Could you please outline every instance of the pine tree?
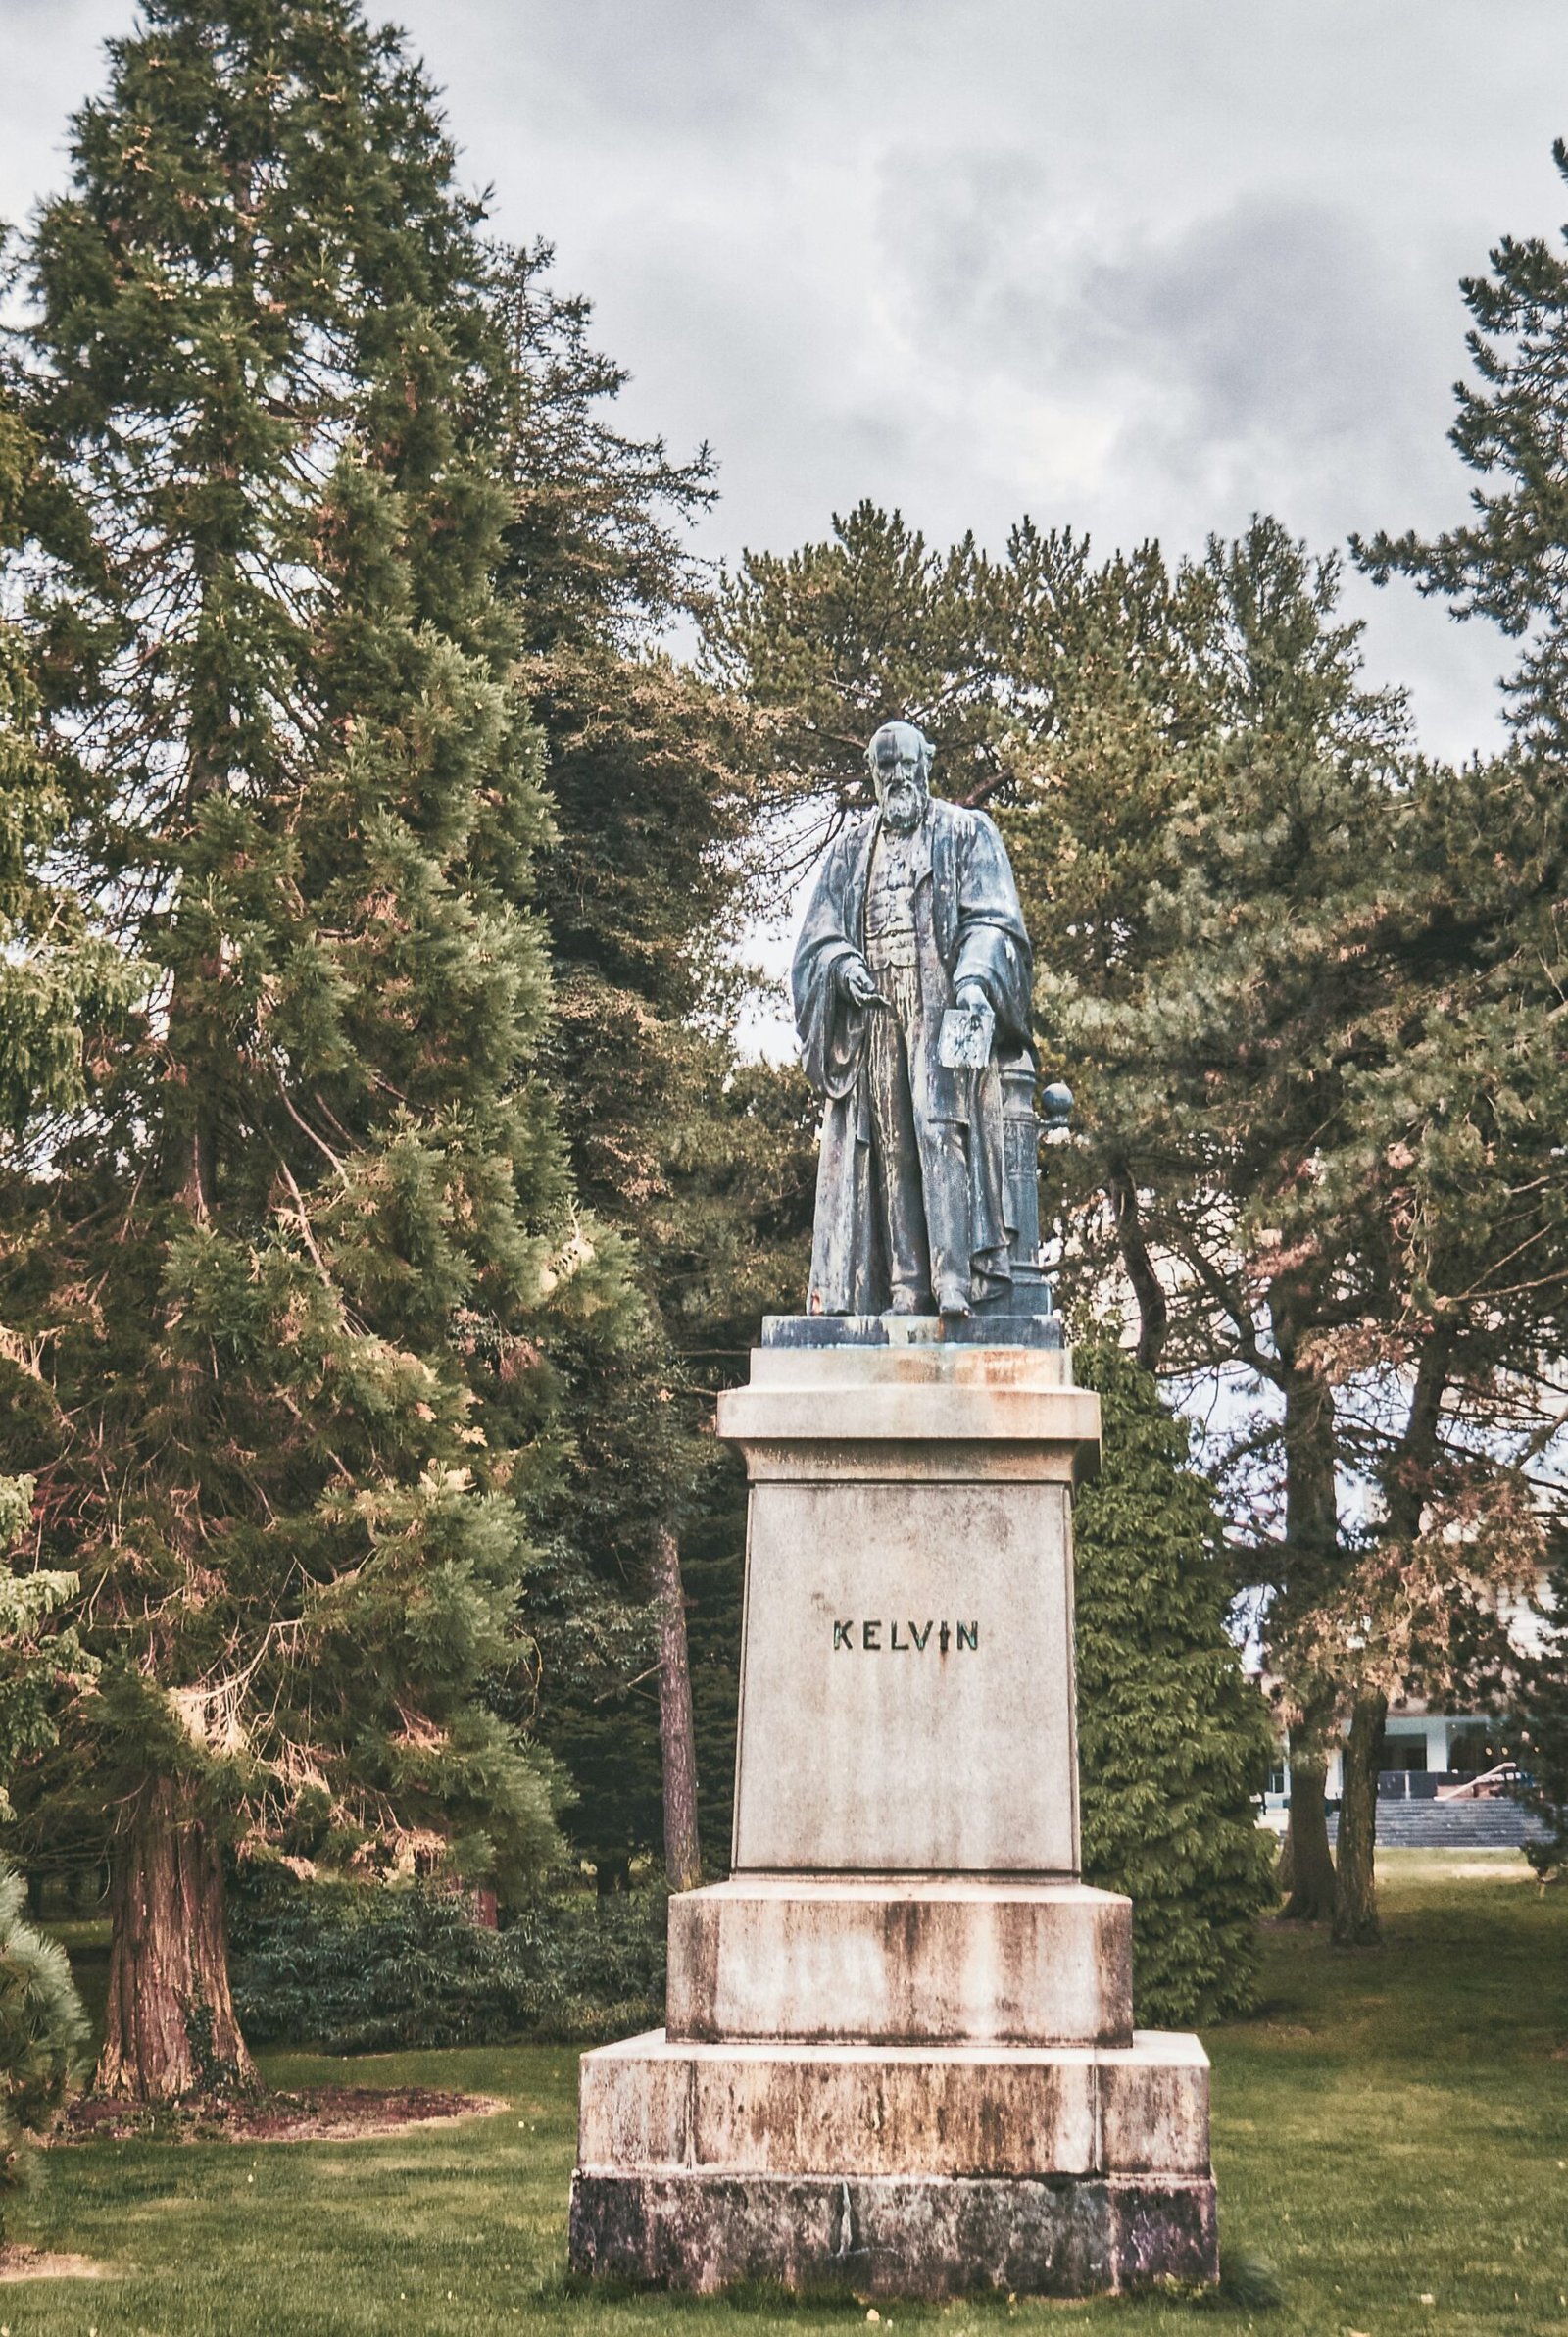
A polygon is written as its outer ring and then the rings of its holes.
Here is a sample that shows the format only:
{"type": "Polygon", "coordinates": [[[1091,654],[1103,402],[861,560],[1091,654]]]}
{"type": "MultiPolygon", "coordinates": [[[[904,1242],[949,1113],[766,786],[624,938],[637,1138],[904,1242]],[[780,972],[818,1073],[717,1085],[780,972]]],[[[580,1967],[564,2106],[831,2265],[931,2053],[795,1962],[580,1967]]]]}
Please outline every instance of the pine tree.
{"type": "Polygon", "coordinates": [[[1102,1336],[1077,1347],[1075,1375],[1102,1395],[1103,1441],[1102,1473],[1080,1491],[1075,1506],[1076,1637],[1084,1878],[1133,1897],[1135,2009],[1143,2024],[1191,2026],[1250,2011],[1254,2003],[1257,1913],[1273,1897],[1268,1841],[1255,1819],[1274,1741],[1268,1710],[1225,1626],[1232,1583],[1221,1518],[1210,1489],[1188,1465],[1189,1431],[1160,1404],[1152,1377],[1102,1336]]]}
{"type": "MultiPolygon", "coordinates": [[[[1568,474],[1562,434],[1564,359],[1568,354],[1568,257],[1544,238],[1504,236],[1491,254],[1491,273],[1463,279],[1459,288],[1473,322],[1464,343],[1478,381],[1454,385],[1458,411],[1448,438],[1463,461],[1483,480],[1470,491],[1475,519],[1429,541],[1411,531],[1396,539],[1384,532],[1351,541],[1361,563],[1380,584],[1396,573],[1410,577],[1423,594],[1444,597],[1458,621],[1482,616],[1524,646],[1518,665],[1504,684],[1511,727],[1535,757],[1559,761],[1568,738],[1568,580],[1561,553],[1568,540],[1568,474]]],[[[1558,172],[1568,181],[1568,142],[1558,139],[1552,149],[1558,172]]]]}
{"type": "MultiPolygon", "coordinates": [[[[688,546],[688,523],[712,498],[712,464],[705,448],[686,464],[616,427],[614,403],[625,375],[592,347],[589,304],[554,288],[547,247],[513,257],[499,293],[499,316],[512,357],[504,456],[514,498],[500,586],[520,626],[522,682],[545,740],[556,834],[539,870],[558,1006],[548,1056],[577,1190],[589,1208],[633,1243],[647,1332],[611,1379],[598,1372],[567,1412],[573,1434],[568,1528],[535,1590],[540,1676],[517,1684],[574,1783],[570,1837],[607,1889],[624,1883],[633,1860],[657,1844],[664,1815],[660,1740],[685,1690],[666,1652],[680,1646],[680,1545],[708,1515],[712,1484],[730,1482],[710,1436],[711,1373],[685,1350],[712,1343],[696,1292],[687,1162],[725,1150],[738,979],[724,955],[749,893],[755,812],[751,747],[735,705],[669,653],[666,630],[702,608],[708,584],[688,546]]],[[[669,1863],[689,1879],[697,1863],[688,1823],[669,1863]]],[[[677,1724],[665,1757],[678,1756],[685,1731],[677,1724]]]]}
{"type": "MultiPolygon", "coordinates": [[[[84,1093],[82,1025],[111,1014],[131,992],[126,970],[116,949],[91,932],[71,882],[73,835],[85,810],[85,773],[47,732],[33,640],[16,619],[0,615],[0,1171],[10,1171],[39,1135],[40,1122],[80,1103],[84,1093]]],[[[24,589],[24,551],[55,496],[10,380],[0,379],[0,563],[19,597],[24,589]]]]}
{"type": "Polygon", "coordinates": [[[516,1661],[519,1593],[564,1463],[561,1347],[612,1359],[637,1315],[614,1239],[573,1216],[565,1156],[539,1066],[548,1028],[548,952],[529,903],[548,827],[539,744],[514,691],[516,628],[494,588],[511,503],[499,454],[506,371],[478,205],[462,196],[431,93],[393,32],[372,33],[351,0],[153,0],[135,36],[111,44],[109,89],[74,121],[73,193],[44,210],[34,240],[33,414],[45,450],[82,516],[79,544],[53,580],[41,656],[104,803],[91,839],[96,919],[146,970],[141,1008],[125,1038],[105,1032],[87,1103],[34,1179],[45,1217],[5,1304],[49,1327],[50,1434],[37,1466],[46,1549],[70,1549],[83,1578],[83,1633],[104,1671],[74,1752],[117,1819],[109,2014],[99,2085],[152,2098],[253,2077],[228,1992],[223,1903],[224,1849],[317,1865],[521,1874],[553,1851],[557,1773],[482,1702],[483,1681],[516,1661]]]}
{"type": "Polygon", "coordinates": [[[1329,1913],[1320,1765],[1329,1726],[1347,1717],[1346,1795],[1332,1903],[1336,1938],[1348,1944],[1377,1936],[1373,1848],[1378,1746],[1391,1694],[1452,1695],[1496,1658],[1486,1615],[1494,1594],[1528,1576],[1536,1535],[1511,1451],[1521,1373],[1538,1338],[1544,1283],[1520,1275],[1518,1243],[1550,1245],[1558,1206],[1544,1170],[1552,1079],[1518,992],[1452,976],[1434,935],[1447,908],[1487,885],[1458,815],[1467,784],[1417,760],[1402,735],[1401,707],[1362,688],[1356,630],[1338,620],[1334,565],[1313,562],[1273,522],[1257,522],[1235,547],[1211,549],[1213,723],[1189,800],[1172,807],[1169,848],[1181,873],[1151,893],[1136,986],[1120,1001],[1087,986],[1053,1000],[1062,1040],[1091,1064],[1089,1143],[1132,1166],[1148,1239],[1172,1261],[1178,1298],[1165,1365],[1246,1371],[1271,1398],[1239,1436],[1230,1482],[1238,1573],[1260,1592],[1267,1655],[1293,1727],[1293,1913],[1329,1913]],[[1369,1489],[1363,1524],[1341,1517],[1337,1486],[1358,1479],[1369,1489]]]}
{"type": "Polygon", "coordinates": [[[1078,539],[1019,526],[1002,563],[965,552],[957,570],[871,514],[787,562],[751,562],[722,611],[719,653],[756,681],[803,795],[831,820],[847,799],[837,738],[883,685],[910,695],[879,712],[930,711],[942,786],[945,717],[961,743],[973,695],[994,741],[981,787],[1008,841],[1037,951],[1037,1029],[1046,1065],[1077,1093],[1076,1142],[1054,1161],[1069,1234],[1061,1280],[1083,1314],[1103,1306],[1122,1270],[1140,1310],[1139,1356],[1174,1378],[1215,1373],[1257,1397],[1221,1468],[1238,1585],[1250,1585],[1293,1733],[1294,1914],[1328,1916],[1347,1943],[1377,1935],[1372,1858],[1377,1751],[1390,1693],[1458,1693],[1500,1660],[1488,1607],[1528,1576],[1541,1534],[1525,1496],[1520,1413],[1562,1305],[1564,1185],[1551,1157],[1568,1103],[1550,1006],[1561,997],[1560,922],[1507,923],[1552,878],[1563,815],[1519,766],[1450,773],[1415,757],[1398,696],[1365,688],[1357,629],[1339,615],[1339,575],[1269,519],[1170,572],[1153,546],[1096,568],[1078,539]],[[1322,1776],[1333,1730],[1350,1721],[1338,1873],[1328,1848],[1322,1776]],[[1340,1515],[1345,1480],[1367,1487],[1365,1533],[1340,1515]]]}

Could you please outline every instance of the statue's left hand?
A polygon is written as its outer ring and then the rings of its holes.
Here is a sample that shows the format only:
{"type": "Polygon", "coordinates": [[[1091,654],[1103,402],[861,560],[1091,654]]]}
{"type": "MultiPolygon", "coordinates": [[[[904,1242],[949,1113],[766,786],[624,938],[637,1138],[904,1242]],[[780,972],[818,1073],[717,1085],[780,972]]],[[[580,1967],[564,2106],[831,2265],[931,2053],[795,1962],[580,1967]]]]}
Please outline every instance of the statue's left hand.
{"type": "Polygon", "coordinates": [[[956,1002],[958,1007],[971,1014],[984,1012],[990,1007],[990,1001],[984,986],[976,980],[966,980],[959,985],[956,994],[956,1002]]]}

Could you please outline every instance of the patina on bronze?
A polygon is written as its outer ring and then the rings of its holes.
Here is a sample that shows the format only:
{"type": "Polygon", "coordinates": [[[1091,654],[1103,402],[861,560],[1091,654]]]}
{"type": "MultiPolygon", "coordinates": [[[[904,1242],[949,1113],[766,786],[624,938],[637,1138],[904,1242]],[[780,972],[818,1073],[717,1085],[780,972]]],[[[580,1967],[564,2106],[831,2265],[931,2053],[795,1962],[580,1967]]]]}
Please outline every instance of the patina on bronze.
{"type": "Polygon", "coordinates": [[[932,743],[911,723],[894,721],[877,730],[866,752],[878,808],[838,834],[819,867],[795,953],[791,984],[806,1071],[825,1099],[808,1312],[814,1316],[939,1315],[948,1319],[1051,1303],[1039,1276],[1034,1052],[1030,1037],[1031,951],[1006,852],[995,823],[983,813],[931,797],[932,743]]]}

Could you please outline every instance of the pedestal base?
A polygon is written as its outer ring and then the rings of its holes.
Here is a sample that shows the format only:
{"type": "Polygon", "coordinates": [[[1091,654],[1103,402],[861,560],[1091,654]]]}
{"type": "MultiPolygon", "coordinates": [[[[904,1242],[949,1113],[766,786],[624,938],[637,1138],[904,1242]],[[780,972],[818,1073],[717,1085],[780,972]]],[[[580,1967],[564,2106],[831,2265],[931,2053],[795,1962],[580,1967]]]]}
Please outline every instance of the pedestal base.
{"type": "Polygon", "coordinates": [[[1070,1880],[991,1882],[968,1876],[909,1878],[745,1876],[670,1899],[666,2030],[671,2038],[710,2041],[973,2045],[1128,2044],[1133,2032],[1131,1901],[1070,1880]]]}
{"type": "Polygon", "coordinates": [[[745,1387],[719,1398],[718,1431],[744,1451],[751,1489],[732,1879],[670,1901],[667,2028],[583,2058],[578,2163],[572,2186],[570,2259],[576,2270],[702,2291],[753,2278],[895,2297],[985,2290],[1070,2296],[1218,2276],[1205,2057],[1196,2038],[1133,2032],[1130,1902],[1080,1883],[1072,1660],[1071,1486],[1098,1447],[1098,1399],[1075,1386],[1052,1318],[1034,1339],[958,1338],[941,1322],[774,1323],[745,1387]]]}
{"type": "Polygon", "coordinates": [[[580,2162],[572,2186],[570,2248],[573,2268],[703,2291],[764,2276],[797,2287],[843,2284],[870,2293],[937,2296],[994,2287],[1031,2294],[1083,2295],[1171,2277],[1200,2283],[1217,2277],[1214,2192],[1208,2162],[1207,2061],[1196,2037],[1140,2032],[1126,2048],[915,2048],[672,2043],[662,2030],[586,2056],[582,2062],[580,2162]]]}
{"type": "Polygon", "coordinates": [[[1200,2284],[1217,2278],[1214,2184],[1210,2178],[1181,2179],[725,2176],[682,2172],[612,2176],[578,2172],[571,2187],[570,2253],[574,2269],[705,2293],[744,2280],[770,2279],[792,2288],[844,2287],[867,2296],[938,2298],[981,2290],[1066,2298],[1128,2290],[1169,2279],[1200,2284]]]}

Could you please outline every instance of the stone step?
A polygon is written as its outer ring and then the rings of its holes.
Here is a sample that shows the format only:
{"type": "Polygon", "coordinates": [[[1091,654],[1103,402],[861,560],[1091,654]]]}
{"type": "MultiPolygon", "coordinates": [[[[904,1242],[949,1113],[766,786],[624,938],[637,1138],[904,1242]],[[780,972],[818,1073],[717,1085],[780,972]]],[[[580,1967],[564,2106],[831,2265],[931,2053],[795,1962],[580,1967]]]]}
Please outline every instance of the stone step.
{"type": "Polygon", "coordinates": [[[887,2047],[680,2042],[659,2030],[586,2054],[581,2063],[578,2163],[585,2172],[700,2168],[738,2174],[980,2176],[1204,2175],[1208,2172],[1208,2063],[1197,2036],[1141,2031],[1123,2048],[887,2047]]]}
{"type": "Polygon", "coordinates": [[[586,2055],[581,2065],[579,2163],[572,2179],[569,2256],[575,2270],[705,2291],[749,2278],[854,2288],[863,2294],[942,2296],[974,2289],[1065,2295],[1216,2277],[1215,2192],[1208,2166],[1208,2068],[1197,2037],[1138,2032],[1128,2048],[1053,2050],[679,2044],[659,2031],[586,2055]]]}
{"type": "Polygon", "coordinates": [[[1215,2184],[1210,2176],[1019,2178],[710,2173],[696,2168],[603,2173],[579,2167],[570,2186],[569,2261],[575,2272],[707,2294],[752,2280],[884,2298],[1034,2295],[1065,2298],[1214,2283],[1218,2276],[1215,2184]]]}
{"type": "MultiPolygon", "coordinates": [[[[1440,1802],[1428,1801],[1380,1801],[1377,1808],[1376,1839],[1383,1847],[1465,1848],[1517,1847],[1540,1836],[1544,1830],[1538,1818],[1509,1799],[1440,1802]]],[[[1330,1842],[1338,1840],[1338,1813],[1329,1814],[1330,1842]]]]}
{"type": "Polygon", "coordinates": [[[670,1899],[666,2028],[671,2039],[935,2044],[1129,2044],[1132,2033],[1131,1901],[1073,1881],[1028,1883],[957,1877],[865,1879],[743,1875],[724,1883],[670,1899]]]}

